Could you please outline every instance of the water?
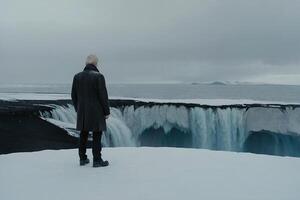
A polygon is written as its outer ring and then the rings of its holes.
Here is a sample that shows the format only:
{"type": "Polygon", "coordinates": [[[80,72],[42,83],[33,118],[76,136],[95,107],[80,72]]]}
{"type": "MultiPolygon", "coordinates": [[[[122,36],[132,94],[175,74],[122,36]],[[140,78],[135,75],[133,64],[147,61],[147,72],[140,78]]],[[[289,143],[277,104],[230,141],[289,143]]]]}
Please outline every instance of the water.
{"type": "MultiPolygon", "coordinates": [[[[132,97],[141,98],[173,99],[195,99],[199,98],[204,99],[248,99],[268,101],[276,101],[296,103],[300,103],[300,86],[292,85],[225,85],[203,84],[131,84],[108,84],[108,91],[110,96],[132,97]]],[[[70,84],[46,84],[44,85],[0,85],[0,92],[17,92],[40,93],[70,93],[70,84]]]]}

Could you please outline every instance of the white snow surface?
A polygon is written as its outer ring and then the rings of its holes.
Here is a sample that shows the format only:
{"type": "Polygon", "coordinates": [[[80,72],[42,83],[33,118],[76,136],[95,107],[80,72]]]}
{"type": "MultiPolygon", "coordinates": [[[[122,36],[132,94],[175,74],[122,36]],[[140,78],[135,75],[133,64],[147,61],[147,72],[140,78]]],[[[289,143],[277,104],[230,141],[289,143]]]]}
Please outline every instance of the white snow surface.
{"type": "MultiPolygon", "coordinates": [[[[268,104],[291,105],[299,105],[300,103],[294,102],[269,101],[263,101],[248,99],[162,99],[140,98],[122,97],[114,96],[113,96],[109,98],[111,99],[115,99],[134,100],[144,102],[168,103],[181,103],[190,104],[209,105],[213,106],[230,105],[237,105],[258,104],[268,104]]],[[[71,99],[71,98],[70,94],[60,94],[32,93],[0,93],[0,100],[12,101],[21,100],[64,100],[71,99]]]]}
{"type": "Polygon", "coordinates": [[[52,100],[67,99],[71,99],[70,94],[54,94],[36,93],[0,93],[0,100],[12,101],[19,100],[52,100]]]}
{"type": "MultiPolygon", "coordinates": [[[[103,154],[111,163],[109,167],[103,168],[92,168],[90,164],[80,167],[78,163],[77,150],[49,150],[37,152],[0,155],[0,195],[2,200],[54,200],[101,199],[108,200],[112,199],[135,200],[165,200],[169,199],[176,200],[188,199],[221,200],[277,200],[296,200],[300,199],[299,185],[300,181],[300,158],[295,158],[259,155],[244,153],[223,152],[195,149],[169,148],[142,148],[128,147],[126,148],[103,148],[103,154]]],[[[89,157],[91,158],[89,149],[89,157]]]]}

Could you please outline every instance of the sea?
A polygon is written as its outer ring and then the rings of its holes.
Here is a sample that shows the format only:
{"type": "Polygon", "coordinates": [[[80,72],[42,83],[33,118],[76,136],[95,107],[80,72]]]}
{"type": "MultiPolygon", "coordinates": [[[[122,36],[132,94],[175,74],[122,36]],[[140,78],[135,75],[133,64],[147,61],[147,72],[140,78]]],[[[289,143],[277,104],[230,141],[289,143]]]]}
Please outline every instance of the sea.
{"type": "MultiPolygon", "coordinates": [[[[143,98],[164,99],[246,99],[266,101],[276,101],[294,103],[300,103],[300,85],[281,85],[259,84],[219,84],[221,83],[213,84],[170,84],[121,84],[109,84],[107,85],[109,96],[118,97],[143,98]]],[[[9,84],[0,84],[0,93],[32,93],[55,94],[69,94],[71,90],[71,84],[9,84]]]]}

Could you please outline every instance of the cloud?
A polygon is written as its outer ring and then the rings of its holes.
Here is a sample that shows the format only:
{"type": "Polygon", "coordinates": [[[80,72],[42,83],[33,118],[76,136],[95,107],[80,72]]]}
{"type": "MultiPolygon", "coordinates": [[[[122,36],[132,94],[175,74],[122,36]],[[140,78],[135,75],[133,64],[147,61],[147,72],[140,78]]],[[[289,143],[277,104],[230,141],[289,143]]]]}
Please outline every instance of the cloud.
{"type": "Polygon", "coordinates": [[[295,73],[300,73],[298,67],[300,60],[300,29],[298,25],[300,1],[294,0],[287,1],[277,0],[230,0],[226,1],[208,0],[190,0],[186,1],[172,0],[154,0],[150,1],[132,0],[124,1],[120,0],[100,1],[61,1],[57,0],[41,1],[36,0],[20,1],[1,1],[0,12],[0,76],[1,82],[10,82],[14,83],[25,82],[70,82],[74,73],[82,69],[86,55],[94,53],[100,56],[102,62],[101,69],[108,77],[108,82],[167,81],[186,81],[243,80],[263,74],[279,74],[288,71],[295,73]]]}

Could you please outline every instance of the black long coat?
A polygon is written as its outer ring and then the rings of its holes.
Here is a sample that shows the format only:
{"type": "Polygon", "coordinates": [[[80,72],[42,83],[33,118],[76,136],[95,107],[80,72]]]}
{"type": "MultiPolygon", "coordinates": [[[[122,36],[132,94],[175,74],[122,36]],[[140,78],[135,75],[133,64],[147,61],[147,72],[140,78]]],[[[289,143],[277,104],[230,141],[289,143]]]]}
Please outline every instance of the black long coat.
{"type": "Polygon", "coordinates": [[[92,131],[106,131],[106,125],[105,116],[110,114],[109,104],[108,100],[108,96],[104,76],[98,71],[97,67],[91,64],[87,64],[83,71],[75,75],[73,79],[72,90],[71,95],[74,107],[77,113],[77,123],[76,128],[77,130],[92,131]]]}

